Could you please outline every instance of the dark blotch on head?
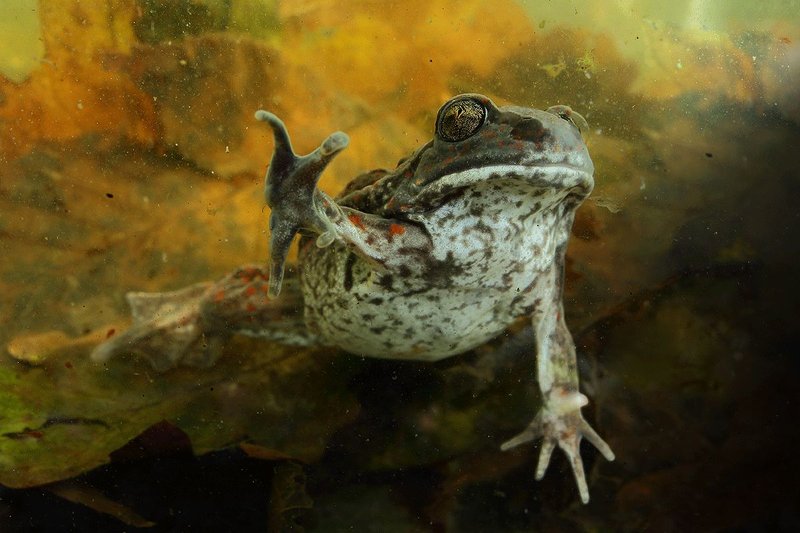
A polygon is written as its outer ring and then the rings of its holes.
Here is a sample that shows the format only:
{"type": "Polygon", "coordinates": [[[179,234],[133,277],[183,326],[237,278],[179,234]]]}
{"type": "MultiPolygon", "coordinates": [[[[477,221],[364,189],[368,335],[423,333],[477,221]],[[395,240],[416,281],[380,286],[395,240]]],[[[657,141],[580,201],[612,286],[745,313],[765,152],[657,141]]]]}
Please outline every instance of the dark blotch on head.
{"type": "Polygon", "coordinates": [[[545,129],[540,121],[534,118],[528,117],[524,117],[515,125],[511,131],[511,137],[517,140],[530,141],[528,142],[540,143],[548,138],[549,132],[545,129]]]}

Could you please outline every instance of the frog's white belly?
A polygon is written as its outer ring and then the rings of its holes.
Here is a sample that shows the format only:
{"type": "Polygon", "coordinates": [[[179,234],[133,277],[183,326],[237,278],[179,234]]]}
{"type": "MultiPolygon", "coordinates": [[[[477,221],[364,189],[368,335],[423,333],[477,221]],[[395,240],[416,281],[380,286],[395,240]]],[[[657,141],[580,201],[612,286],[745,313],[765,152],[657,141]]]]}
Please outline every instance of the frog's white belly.
{"type": "Polygon", "coordinates": [[[303,263],[303,287],[308,327],[327,343],[357,354],[386,358],[436,360],[471,349],[498,335],[516,318],[533,312],[541,295],[550,292],[554,277],[545,275],[553,266],[560,245],[567,241],[572,212],[561,207],[562,203],[542,198],[548,194],[556,194],[552,190],[536,189],[514,180],[495,180],[471,188],[442,208],[409,218],[426,226],[433,242],[431,257],[416,260],[432,262],[426,276],[403,275],[397,272],[379,272],[340,244],[312,252],[303,263]],[[558,206],[544,211],[540,206],[558,206]]]}

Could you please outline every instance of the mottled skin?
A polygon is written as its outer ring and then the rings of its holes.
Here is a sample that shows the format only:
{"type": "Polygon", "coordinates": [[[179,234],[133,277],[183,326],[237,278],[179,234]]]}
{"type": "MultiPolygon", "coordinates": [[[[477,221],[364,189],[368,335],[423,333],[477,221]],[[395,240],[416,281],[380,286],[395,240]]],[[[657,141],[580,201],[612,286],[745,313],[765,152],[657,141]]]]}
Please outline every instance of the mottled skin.
{"type": "MultiPolygon", "coordinates": [[[[579,409],[589,401],[579,392],[574,343],[565,323],[562,303],[564,256],[576,208],[591,193],[593,165],[577,127],[584,120],[564,105],[543,111],[512,106],[498,107],[483,95],[456,96],[440,109],[433,139],[391,171],[377,170],[356,178],[336,200],[315,187],[327,163],[349,143],[346,134],[335,132],[317,150],[302,158],[294,155],[283,123],[272,114],[260,110],[256,116],[274,128],[276,147],[267,177],[266,196],[271,209],[271,275],[256,267],[243,268],[216,284],[194,286],[192,302],[181,300],[164,312],[141,317],[128,332],[100,346],[93,356],[102,360],[125,348],[147,354],[157,367],[174,366],[205,337],[237,331],[290,343],[332,345],[357,354],[384,358],[434,361],[469,350],[494,337],[520,316],[530,316],[536,336],[537,378],[545,404],[524,432],[502,445],[503,450],[540,437],[543,441],[536,477],[542,478],[556,444],[570,459],[582,501],[590,500],[578,446],[584,436],[610,461],[615,457],[608,446],[583,419],[579,409]],[[298,284],[291,280],[286,304],[280,305],[284,263],[289,245],[298,231],[301,235],[298,284]],[[302,293],[304,322],[288,309],[299,304],[302,293]]],[[[136,299],[150,296],[128,295],[136,309],[136,299]]]]}

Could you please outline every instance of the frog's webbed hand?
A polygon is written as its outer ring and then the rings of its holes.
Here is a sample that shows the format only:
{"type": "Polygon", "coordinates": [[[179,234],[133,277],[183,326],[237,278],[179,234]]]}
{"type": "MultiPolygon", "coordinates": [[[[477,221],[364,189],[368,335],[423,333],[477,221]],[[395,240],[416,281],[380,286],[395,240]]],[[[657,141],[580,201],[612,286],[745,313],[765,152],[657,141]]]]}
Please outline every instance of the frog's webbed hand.
{"type": "Polygon", "coordinates": [[[316,187],[322,172],[332,159],[349,144],[349,138],[344,132],[334,132],[315,150],[306,156],[299,156],[293,151],[288,133],[283,122],[276,115],[260,109],[255,115],[256,119],[268,123],[273,130],[275,141],[274,152],[266,178],[265,191],[266,202],[271,207],[270,226],[271,234],[270,251],[270,271],[269,294],[272,299],[280,293],[286,257],[293,239],[300,229],[310,230],[318,234],[317,245],[321,247],[327,246],[335,240],[336,232],[326,211],[332,207],[333,201],[316,187]]]}

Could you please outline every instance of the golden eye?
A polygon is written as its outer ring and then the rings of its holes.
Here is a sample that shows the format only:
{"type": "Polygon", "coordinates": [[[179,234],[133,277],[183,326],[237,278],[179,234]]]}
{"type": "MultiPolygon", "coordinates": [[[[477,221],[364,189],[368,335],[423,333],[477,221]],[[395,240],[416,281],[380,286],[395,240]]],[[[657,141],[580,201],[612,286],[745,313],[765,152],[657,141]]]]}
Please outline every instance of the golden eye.
{"type": "Polygon", "coordinates": [[[461,141],[469,137],[478,131],[485,121],[486,115],[486,110],[484,106],[478,102],[472,99],[465,98],[452,100],[440,110],[437,122],[437,132],[440,138],[446,141],[453,142],[461,141]]]}

